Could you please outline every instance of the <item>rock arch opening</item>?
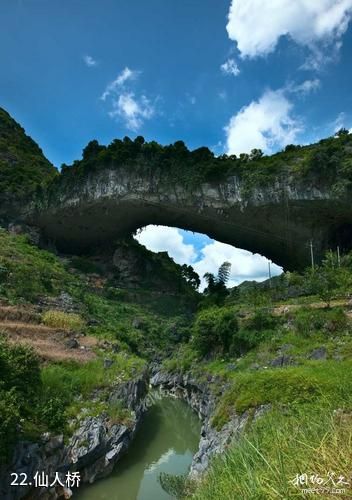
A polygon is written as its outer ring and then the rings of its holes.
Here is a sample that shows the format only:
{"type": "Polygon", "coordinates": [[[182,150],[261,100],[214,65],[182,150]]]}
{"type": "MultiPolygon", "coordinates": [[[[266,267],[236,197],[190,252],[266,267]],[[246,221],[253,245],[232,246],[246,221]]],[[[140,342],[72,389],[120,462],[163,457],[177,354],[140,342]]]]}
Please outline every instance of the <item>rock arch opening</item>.
{"type": "Polygon", "coordinates": [[[137,241],[153,252],[160,252],[165,251],[179,264],[191,265],[201,278],[201,289],[205,287],[204,273],[209,272],[216,274],[219,267],[225,260],[231,263],[231,275],[228,283],[229,287],[237,286],[244,281],[262,281],[282,273],[284,269],[260,254],[254,254],[249,251],[232,246],[212,239],[205,234],[188,231],[179,228],[160,225],[148,225],[138,230],[135,236],[137,241]]]}

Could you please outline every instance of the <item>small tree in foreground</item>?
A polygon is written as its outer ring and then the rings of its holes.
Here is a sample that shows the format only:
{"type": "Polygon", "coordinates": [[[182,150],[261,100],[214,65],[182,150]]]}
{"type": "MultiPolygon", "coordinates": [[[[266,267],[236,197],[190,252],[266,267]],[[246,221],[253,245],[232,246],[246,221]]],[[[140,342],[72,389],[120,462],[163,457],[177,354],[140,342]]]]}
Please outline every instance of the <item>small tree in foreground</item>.
{"type": "Polygon", "coordinates": [[[203,357],[211,353],[217,353],[221,355],[230,353],[235,340],[235,336],[238,330],[238,322],[233,310],[226,308],[213,307],[199,312],[193,326],[193,346],[203,357]]]}
{"type": "Polygon", "coordinates": [[[231,269],[231,263],[226,261],[219,267],[219,269],[216,277],[213,273],[205,273],[203,277],[204,277],[208,285],[203,294],[210,296],[213,302],[219,305],[222,303],[228,292],[226,285],[230,277],[231,269]]]}

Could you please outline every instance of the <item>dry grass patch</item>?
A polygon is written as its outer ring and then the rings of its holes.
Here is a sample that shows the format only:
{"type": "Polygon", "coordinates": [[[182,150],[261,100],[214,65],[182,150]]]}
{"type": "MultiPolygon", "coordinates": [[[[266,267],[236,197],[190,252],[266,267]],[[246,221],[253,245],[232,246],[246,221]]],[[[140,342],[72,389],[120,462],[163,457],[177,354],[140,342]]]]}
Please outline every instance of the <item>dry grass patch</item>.
{"type": "Polygon", "coordinates": [[[85,322],[82,317],[78,314],[72,313],[66,313],[62,311],[50,310],[45,312],[42,316],[42,320],[44,324],[50,327],[55,328],[61,329],[69,331],[81,331],[85,326],[85,322]]]}

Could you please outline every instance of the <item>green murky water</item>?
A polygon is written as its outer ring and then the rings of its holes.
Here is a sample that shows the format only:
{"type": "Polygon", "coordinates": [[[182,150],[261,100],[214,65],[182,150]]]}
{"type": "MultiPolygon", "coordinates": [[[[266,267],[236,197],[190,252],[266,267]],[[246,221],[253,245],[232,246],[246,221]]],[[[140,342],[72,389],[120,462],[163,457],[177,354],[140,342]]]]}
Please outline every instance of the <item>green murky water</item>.
{"type": "Polygon", "coordinates": [[[116,469],[110,476],[87,487],[81,487],[74,497],[78,500],[166,500],[171,498],[167,493],[163,491],[158,481],[160,471],[175,474],[183,474],[187,472],[191,463],[193,455],[197,450],[199,442],[200,428],[201,424],[196,414],[182,401],[171,398],[162,398],[153,405],[144,416],[143,420],[127,453],[116,465],[116,469]]]}

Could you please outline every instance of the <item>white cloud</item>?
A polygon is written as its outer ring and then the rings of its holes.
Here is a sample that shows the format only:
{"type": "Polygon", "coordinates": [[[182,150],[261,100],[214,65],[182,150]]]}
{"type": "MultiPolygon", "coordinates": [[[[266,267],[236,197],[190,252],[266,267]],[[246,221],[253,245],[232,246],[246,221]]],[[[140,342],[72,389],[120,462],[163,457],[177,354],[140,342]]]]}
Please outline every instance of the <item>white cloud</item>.
{"type": "Polygon", "coordinates": [[[300,84],[294,85],[288,88],[289,91],[300,94],[304,96],[308,94],[317,90],[320,86],[320,80],[318,79],[313,79],[311,80],[307,80],[300,84]]]}
{"type": "Polygon", "coordinates": [[[338,50],[341,44],[340,39],[345,32],[351,17],[352,9],[352,0],[232,0],[228,17],[227,31],[230,39],[235,41],[242,57],[252,58],[265,55],[274,51],[281,36],[288,36],[298,44],[308,47],[320,55],[323,47],[331,46],[338,50]]]}
{"type": "Polygon", "coordinates": [[[133,131],[137,131],[143,124],[145,120],[150,119],[155,113],[155,101],[153,104],[145,94],[138,96],[129,88],[131,83],[138,78],[141,72],[125,67],[113,81],[109,83],[101,96],[101,100],[105,101],[109,101],[111,105],[111,109],[108,113],[111,118],[121,118],[124,122],[127,128],[133,131]]]}
{"type": "MultiPolygon", "coordinates": [[[[230,287],[235,286],[246,280],[251,280],[262,281],[268,278],[268,260],[262,256],[215,241],[203,247],[201,251],[201,259],[192,265],[201,278],[202,282],[201,289],[206,285],[203,277],[206,272],[210,272],[216,275],[221,264],[226,261],[231,262],[231,274],[228,286],[230,287]]],[[[275,264],[271,264],[271,272],[273,276],[280,274],[283,270],[275,264]]]]}
{"type": "Polygon", "coordinates": [[[237,76],[240,74],[240,70],[237,64],[234,59],[230,58],[224,63],[220,66],[221,71],[225,74],[230,75],[237,76]]]}
{"type": "Polygon", "coordinates": [[[108,114],[112,117],[120,116],[124,120],[126,125],[130,130],[137,131],[143,124],[144,120],[149,119],[155,114],[155,108],[144,94],[139,99],[131,92],[121,93],[115,101],[114,99],[112,104],[113,108],[108,114]]]}
{"type": "Polygon", "coordinates": [[[227,94],[225,90],[221,90],[223,91],[219,91],[218,94],[219,99],[223,100],[224,101],[228,100],[227,99],[227,94]]]}
{"type": "Polygon", "coordinates": [[[233,154],[248,153],[254,148],[258,148],[267,153],[272,152],[274,147],[282,147],[287,144],[294,142],[297,134],[301,129],[298,120],[292,117],[292,111],[293,105],[284,94],[283,90],[271,91],[273,90],[267,90],[258,101],[253,101],[248,105],[244,107],[235,115],[231,118],[229,123],[225,128],[227,139],[227,150],[228,154],[233,154]]]}
{"type": "Polygon", "coordinates": [[[88,67],[93,67],[97,65],[97,61],[91,56],[89,55],[85,55],[83,58],[83,59],[85,63],[88,67]]]}
{"type": "MultiPolygon", "coordinates": [[[[193,234],[194,244],[185,243],[183,236],[184,231],[179,229],[162,226],[149,225],[138,233],[135,238],[142,244],[152,251],[156,252],[165,251],[178,263],[192,265],[201,278],[201,290],[205,287],[206,283],[203,276],[206,272],[210,272],[216,275],[221,264],[226,260],[232,263],[231,274],[228,286],[235,286],[245,280],[254,280],[261,281],[268,278],[268,260],[258,254],[253,254],[247,251],[243,250],[206,238],[210,243],[203,244],[205,238],[197,233],[193,234]],[[201,241],[203,246],[198,253],[196,249],[201,241]]],[[[271,264],[271,271],[273,276],[281,273],[282,269],[275,264],[271,264]]]]}
{"type": "Polygon", "coordinates": [[[132,70],[126,66],[113,81],[108,84],[105,90],[101,96],[101,99],[104,101],[110,96],[115,94],[119,92],[126,82],[134,80],[139,76],[140,72],[135,70],[132,70]]]}
{"type": "Polygon", "coordinates": [[[123,71],[119,74],[115,81],[116,86],[121,86],[125,84],[128,80],[132,80],[136,78],[138,76],[139,72],[135,70],[131,70],[130,68],[126,67],[125,67],[123,71]]]}
{"type": "Polygon", "coordinates": [[[191,264],[196,259],[197,254],[193,245],[184,243],[182,234],[179,229],[163,226],[149,225],[136,235],[136,239],[150,250],[155,252],[166,251],[178,264],[191,264]]]}
{"type": "Polygon", "coordinates": [[[335,133],[339,131],[340,129],[345,128],[346,128],[346,113],[344,112],[340,112],[332,124],[333,132],[335,133]]]}

